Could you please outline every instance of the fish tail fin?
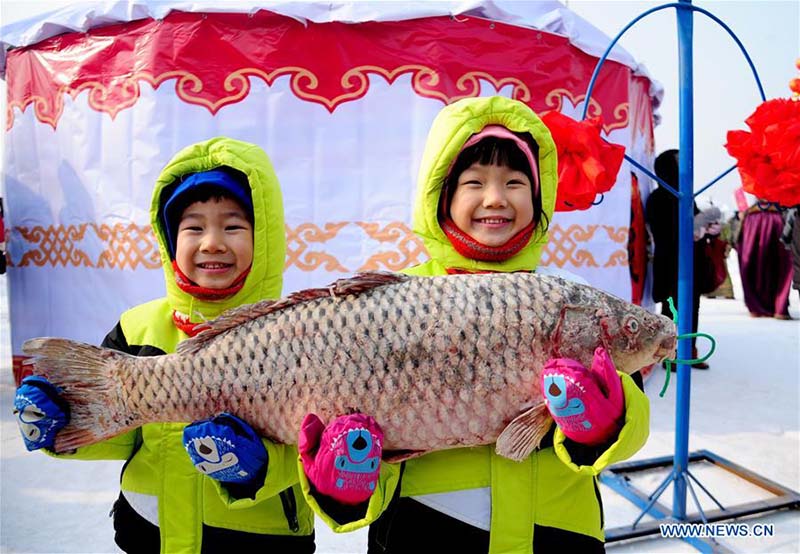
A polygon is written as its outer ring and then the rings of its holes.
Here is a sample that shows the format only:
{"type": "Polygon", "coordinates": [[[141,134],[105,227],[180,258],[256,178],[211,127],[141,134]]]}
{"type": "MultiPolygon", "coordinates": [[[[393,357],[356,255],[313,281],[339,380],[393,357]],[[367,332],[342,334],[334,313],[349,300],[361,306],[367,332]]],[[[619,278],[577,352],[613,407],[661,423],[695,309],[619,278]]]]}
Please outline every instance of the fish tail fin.
{"type": "Polygon", "coordinates": [[[71,450],[115,436],[142,423],[127,415],[121,395],[121,373],[125,365],[130,365],[136,357],[109,349],[60,338],[39,338],[25,341],[22,352],[34,357],[31,363],[34,374],[43,376],[59,389],[60,395],[70,406],[70,421],[56,436],[54,450],[59,453],[71,450]]]}

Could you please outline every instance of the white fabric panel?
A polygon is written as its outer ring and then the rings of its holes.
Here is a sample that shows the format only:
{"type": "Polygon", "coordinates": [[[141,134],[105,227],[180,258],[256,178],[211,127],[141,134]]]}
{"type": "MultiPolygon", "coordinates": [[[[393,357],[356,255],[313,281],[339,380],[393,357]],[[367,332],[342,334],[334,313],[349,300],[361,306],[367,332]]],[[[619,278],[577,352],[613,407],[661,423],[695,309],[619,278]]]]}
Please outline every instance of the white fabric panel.
{"type": "Polygon", "coordinates": [[[430,508],[478,528],[489,531],[491,519],[491,487],[471,489],[450,492],[411,497],[415,500],[430,508]]]}
{"type": "Polygon", "coordinates": [[[137,513],[153,525],[159,526],[158,513],[158,497],[127,491],[121,491],[125,498],[133,509],[137,513]]]}

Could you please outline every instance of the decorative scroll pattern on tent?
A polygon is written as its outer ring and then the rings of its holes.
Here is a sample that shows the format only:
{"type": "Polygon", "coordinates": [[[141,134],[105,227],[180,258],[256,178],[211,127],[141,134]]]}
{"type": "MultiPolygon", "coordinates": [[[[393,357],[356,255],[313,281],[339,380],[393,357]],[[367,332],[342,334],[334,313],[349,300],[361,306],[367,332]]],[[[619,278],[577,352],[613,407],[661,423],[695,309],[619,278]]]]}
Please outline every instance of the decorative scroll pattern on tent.
{"type": "MultiPolygon", "coordinates": [[[[560,109],[566,97],[575,105],[581,102],[596,60],[572,46],[564,37],[473,17],[454,20],[445,16],[393,22],[302,24],[290,18],[262,10],[252,16],[245,14],[205,14],[174,12],[161,21],[145,20],[52,37],[31,48],[23,48],[9,52],[8,95],[8,130],[14,125],[14,110],[24,111],[32,103],[37,119],[55,128],[63,112],[65,95],[75,99],[86,91],[89,106],[114,118],[120,111],[136,105],[144,82],[154,88],[174,80],[176,95],[187,103],[203,106],[214,115],[224,106],[241,101],[249,94],[253,77],[271,86],[277,78],[288,77],[292,92],[300,99],[321,104],[331,113],[340,105],[366,96],[372,75],[379,75],[391,84],[403,74],[412,74],[411,85],[417,94],[447,103],[481,94],[481,80],[491,84],[496,90],[511,85],[511,96],[524,102],[540,113],[560,109]],[[512,55],[503,49],[485,50],[483,43],[501,40],[527,46],[512,55]],[[558,63],[565,47],[572,51],[569,66],[558,63]],[[434,36],[439,48],[432,54],[429,45],[434,36]],[[190,61],[200,59],[205,63],[186,65],[190,61]]],[[[590,117],[602,116],[605,132],[628,125],[627,89],[618,85],[631,79],[629,67],[609,61],[590,104],[590,117]]]]}
{"type": "MultiPolygon", "coordinates": [[[[402,221],[383,224],[372,222],[330,222],[321,226],[311,223],[303,223],[293,228],[287,225],[287,252],[285,268],[295,267],[302,271],[348,272],[374,270],[388,270],[397,271],[425,261],[428,257],[421,240],[402,221]],[[355,225],[371,239],[380,242],[384,248],[371,255],[358,267],[345,267],[335,255],[337,234],[347,225],[355,225]]],[[[18,227],[14,228],[24,242],[21,256],[10,261],[12,266],[88,267],[114,269],[161,269],[157,243],[149,225],[112,225],[85,223],[78,225],[38,226],[30,228],[18,227]],[[98,255],[91,255],[81,243],[100,244],[102,249],[98,255]]],[[[550,227],[550,239],[543,252],[542,264],[560,267],[609,267],[628,264],[625,249],[612,252],[606,261],[598,262],[586,246],[602,228],[609,240],[622,246],[627,244],[629,228],[604,225],[571,225],[566,228],[556,224],[550,227]]]]}
{"type": "Polygon", "coordinates": [[[90,267],[120,269],[136,269],[140,265],[148,269],[157,269],[161,267],[157,244],[149,226],[138,226],[134,224],[121,224],[113,225],[88,223],[77,225],[65,225],[35,226],[31,228],[21,227],[14,228],[25,242],[35,246],[26,250],[15,266],[90,267]],[[87,237],[87,232],[90,228],[105,248],[95,260],[79,246],[87,237]]]}
{"type": "MultiPolygon", "coordinates": [[[[586,94],[574,95],[568,90],[564,88],[558,88],[550,91],[545,97],[545,104],[552,110],[540,110],[538,115],[543,115],[551,111],[562,112],[565,107],[564,102],[565,98],[569,100],[574,108],[586,100],[586,94]]],[[[622,102],[614,107],[613,112],[613,122],[603,124],[602,129],[607,134],[614,130],[626,127],[629,122],[629,106],[628,102],[622,102]]],[[[587,111],[587,118],[599,117],[603,114],[603,110],[593,96],[589,103],[589,108],[587,111]]]]}
{"type": "Polygon", "coordinates": [[[311,223],[304,223],[293,229],[286,225],[287,237],[287,257],[284,268],[294,265],[304,271],[313,271],[319,268],[329,271],[336,271],[347,272],[348,270],[340,263],[336,257],[328,253],[309,249],[309,244],[322,244],[334,239],[340,230],[348,224],[348,222],[340,222],[336,223],[326,223],[323,228],[311,223]]]}
{"type": "Polygon", "coordinates": [[[423,262],[428,256],[422,242],[407,225],[401,222],[393,222],[383,226],[377,223],[361,222],[356,223],[366,232],[370,239],[396,246],[396,250],[382,251],[370,256],[357,271],[365,271],[385,269],[394,270],[400,270],[423,262]]]}

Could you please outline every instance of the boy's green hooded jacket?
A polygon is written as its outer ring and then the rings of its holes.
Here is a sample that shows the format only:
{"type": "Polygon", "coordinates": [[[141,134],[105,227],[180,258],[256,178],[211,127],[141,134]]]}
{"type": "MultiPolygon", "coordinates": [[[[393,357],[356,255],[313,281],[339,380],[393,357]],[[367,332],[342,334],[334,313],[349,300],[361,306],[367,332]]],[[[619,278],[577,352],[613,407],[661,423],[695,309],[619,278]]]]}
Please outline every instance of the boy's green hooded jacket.
{"type": "MultiPolygon", "coordinates": [[[[244,304],[280,297],[285,256],[285,235],[282,197],[278,181],[267,155],[256,145],[221,137],[186,147],[175,155],[159,176],[152,198],[151,220],[159,245],[167,292],[166,297],[143,304],[123,313],[117,326],[104,341],[104,345],[139,355],[150,355],[174,352],[178,343],[188,337],[173,324],[173,309],[190,316],[194,323],[218,316],[224,310],[244,304]],[[198,300],[177,287],[159,215],[161,192],[184,175],[219,167],[228,166],[245,173],[251,186],[254,220],[254,247],[252,268],[242,289],[230,298],[216,302],[198,300]]],[[[125,459],[121,487],[126,499],[138,513],[159,526],[161,553],[199,553],[204,536],[211,528],[252,534],[309,537],[313,532],[313,514],[302,499],[295,466],[296,447],[264,442],[269,458],[266,480],[253,498],[236,499],[219,483],[196,470],[183,446],[183,423],[151,424],[101,443],[80,449],[70,457],[82,459],[125,459]]]]}
{"type": "MultiPolygon", "coordinates": [[[[629,458],[643,446],[649,434],[649,401],[628,375],[621,374],[626,403],[625,423],[616,441],[588,465],[575,463],[565,444],[565,437],[559,428],[553,435],[553,446],[541,449],[520,464],[496,455],[493,446],[455,449],[431,453],[406,462],[402,478],[398,464],[382,464],[381,477],[364,518],[341,525],[324,512],[310,492],[307,480],[300,469],[304,493],[311,507],[337,532],[349,531],[374,522],[389,505],[400,482],[402,496],[415,496],[491,487],[490,553],[532,553],[534,525],[566,530],[603,540],[602,510],[597,496],[595,478],[607,465],[629,458]]],[[[549,222],[553,212],[557,185],[556,150],[549,131],[534,112],[523,104],[501,97],[481,97],[461,100],[444,108],[436,118],[429,133],[419,173],[413,229],[423,240],[432,259],[404,272],[422,276],[444,275],[447,268],[509,272],[536,269],[548,235],[541,224],[525,248],[505,262],[483,262],[463,257],[454,249],[439,225],[437,217],[441,189],[449,168],[468,138],[490,124],[500,124],[514,132],[530,132],[538,146],[538,158],[543,210],[549,222]]]]}

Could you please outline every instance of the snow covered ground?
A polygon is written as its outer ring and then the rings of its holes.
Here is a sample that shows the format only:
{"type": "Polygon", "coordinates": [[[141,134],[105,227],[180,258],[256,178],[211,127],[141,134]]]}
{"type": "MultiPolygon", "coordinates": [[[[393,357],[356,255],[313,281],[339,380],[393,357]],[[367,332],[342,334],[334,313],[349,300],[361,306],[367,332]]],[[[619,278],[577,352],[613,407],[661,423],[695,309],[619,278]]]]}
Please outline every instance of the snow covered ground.
{"type": "MultiPolygon", "coordinates": [[[[718,346],[709,371],[692,371],[692,383],[690,451],[706,449],[793,490],[800,491],[800,321],[797,292],[793,292],[791,312],[796,321],[750,318],[743,304],[741,289],[736,285],[737,300],[702,299],[700,329],[715,336],[718,346]]],[[[8,338],[8,306],[5,295],[6,277],[0,277],[0,498],[0,553],[103,553],[118,552],[114,544],[109,509],[118,492],[120,462],[84,462],[57,460],[26,452],[11,414],[13,387],[8,338]]],[[[650,440],[634,459],[671,455],[674,449],[675,401],[675,378],[663,399],[658,396],[666,373],[658,369],[645,385],[652,407],[650,440]]],[[[746,522],[774,523],[774,536],[767,538],[727,538],[719,541],[730,551],[740,553],[800,553],[800,510],[773,513],[746,522]]],[[[753,486],[710,466],[691,468],[704,485],[726,506],[769,496],[753,486]]],[[[318,552],[324,554],[365,552],[366,532],[335,536],[324,524],[317,524],[318,552]]],[[[608,552],[691,552],[695,550],[683,542],[658,538],[608,546],[608,552]]],[[[605,487],[603,491],[607,527],[630,524],[639,512],[634,506],[605,487]]],[[[663,475],[656,472],[636,478],[644,491],[652,492],[663,475]]],[[[671,488],[660,500],[671,507],[671,488]]],[[[712,509],[710,501],[701,497],[704,509],[712,509]]]]}

